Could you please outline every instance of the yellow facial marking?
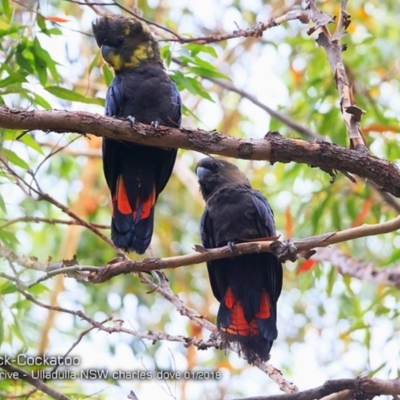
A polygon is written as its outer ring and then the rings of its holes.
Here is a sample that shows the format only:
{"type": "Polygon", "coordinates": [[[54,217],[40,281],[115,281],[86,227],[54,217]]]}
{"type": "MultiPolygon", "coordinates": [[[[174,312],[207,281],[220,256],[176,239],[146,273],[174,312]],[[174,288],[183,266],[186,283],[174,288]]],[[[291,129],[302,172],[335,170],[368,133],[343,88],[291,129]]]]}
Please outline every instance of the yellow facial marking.
{"type": "Polygon", "coordinates": [[[134,49],[130,57],[127,60],[127,55],[124,57],[118,52],[114,50],[110,51],[107,55],[105,61],[113,67],[117,72],[125,68],[137,67],[145,61],[149,60],[150,58],[154,57],[154,52],[150,41],[141,44],[134,49]]]}
{"type": "Polygon", "coordinates": [[[115,52],[110,52],[107,58],[106,62],[108,62],[115,70],[119,70],[123,68],[125,63],[120,55],[113,53],[115,52]]]}
{"type": "Polygon", "coordinates": [[[124,67],[134,67],[138,66],[144,61],[145,61],[154,56],[154,54],[150,43],[148,42],[149,43],[144,43],[140,45],[136,48],[131,56],[129,61],[127,61],[124,65],[124,67]]]}
{"type": "Polygon", "coordinates": [[[151,51],[151,47],[146,43],[144,43],[140,45],[135,50],[133,54],[133,57],[138,59],[141,60],[145,60],[149,58],[149,48],[151,51]]]}

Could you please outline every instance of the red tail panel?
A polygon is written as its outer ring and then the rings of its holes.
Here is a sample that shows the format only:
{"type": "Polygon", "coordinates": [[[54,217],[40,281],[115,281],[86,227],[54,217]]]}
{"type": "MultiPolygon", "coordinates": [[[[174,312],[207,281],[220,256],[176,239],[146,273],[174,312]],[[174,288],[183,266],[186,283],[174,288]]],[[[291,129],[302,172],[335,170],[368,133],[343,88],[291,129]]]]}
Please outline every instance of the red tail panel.
{"type": "Polygon", "coordinates": [[[220,328],[225,332],[233,335],[248,336],[258,335],[260,332],[257,323],[256,318],[263,319],[268,319],[271,315],[270,304],[268,295],[264,292],[261,294],[260,301],[259,310],[250,321],[247,321],[243,307],[242,301],[236,299],[230,286],[227,291],[224,298],[224,304],[230,311],[230,322],[229,326],[220,328]]]}
{"type": "Polygon", "coordinates": [[[238,301],[231,310],[231,321],[230,325],[226,328],[221,329],[231,334],[243,336],[248,336],[250,333],[250,327],[245,318],[244,311],[242,305],[238,301]]]}
{"type": "Polygon", "coordinates": [[[136,207],[137,209],[139,205],[142,201],[142,210],[141,214],[140,219],[144,219],[148,218],[155,203],[156,199],[156,191],[154,186],[153,189],[149,197],[143,201],[139,198],[137,199],[137,203],[136,207]]]}
{"type": "Polygon", "coordinates": [[[227,291],[225,295],[224,302],[226,306],[228,309],[232,309],[236,301],[236,300],[232,291],[231,287],[228,287],[227,291]]]}
{"type": "Polygon", "coordinates": [[[125,184],[123,179],[121,175],[118,179],[117,184],[117,188],[116,193],[113,200],[115,201],[119,212],[123,214],[131,214],[133,210],[132,209],[130,205],[126,191],[125,184]]]}
{"type": "Polygon", "coordinates": [[[128,197],[124,180],[122,176],[119,176],[117,183],[116,192],[113,198],[114,207],[117,207],[118,211],[123,214],[131,214],[133,217],[133,219],[136,219],[137,211],[142,204],[142,209],[140,217],[140,220],[148,218],[150,216],[152,208],[154,207],[156,200],[156,191],[155,186],[153,189],[149,197],[143,201],[140,197],[136,199],[136,205],[135,210],[132,210],[128,197]]]}
{"type": "Polygon", "coordinates": [[[268,295],[264,292],[261,294],[260,303],[260,307],[259,311],[255,314],[257,318],[264,319],[266,319],[270,317],[271,315],[270,308],[270,304],[268,295]]]}

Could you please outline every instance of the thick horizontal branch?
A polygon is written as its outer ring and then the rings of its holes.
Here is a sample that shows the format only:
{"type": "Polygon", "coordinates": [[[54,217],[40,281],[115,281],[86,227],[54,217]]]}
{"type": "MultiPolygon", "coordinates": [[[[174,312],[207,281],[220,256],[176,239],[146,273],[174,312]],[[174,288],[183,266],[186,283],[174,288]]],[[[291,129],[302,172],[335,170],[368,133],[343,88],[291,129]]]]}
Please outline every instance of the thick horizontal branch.
{"type": "MultiPolygon", "coordinates": [[[[299,240],[291,240],[287,243],[272,241],[242,243],[235,245],[235,250],[234,255],[264,252],[272,252],[282,259],[295,259],[300,252],[308,257],[308,253],[315,248],[328,246],[332,244],[363,237],[387,233],[400,229],[400,217],[381,224],[369,225],[366,224],[358,227],[336,232],[311,237],[299,240]]],[[[145,272],[156,270],[179,267],[223,258],[232,257],[232,251],[226,246],[215,249],[205,249],[201,248],[201,252],[180,256],[161,259],[157,258],[140,260],[141,261],[124,260],[118,263],[107,265],[91,272],[89,280],[94,283],[104,282],[117,275],[140,271],[145,272]]]]}
{"type": "Polygon", "coordinates": [[[74,277],[80,279],[87,279],[94,283],[100,283],[108,280],[118,275],[136,272],[148,272],[158,270],[169,269],[196,264],[212,260],[231,257],[237,255],[265,252],[271,252],[277,255],[282,260],[288,259],[293,261],[300,254],[307,258],[313,255],[313,249],[363,237],[388,233],[400,229],[400,216],[384,223],[372,225],[367,224],[357,227],[298,240],[292,240],[285,242],[280,242],[276,240],[269,240],[236,244],[233,254],[227,246],[214,249],[205,249],[198,246],[195,253],[179,256],[164,258],[151,258],[135,261],[129,259],[115,260],[111,263],[101,267],[79,265],[77,259],[55,262],[41,263],[31,258],[20,256],[0,245],[0,256],[17,263],[27,268],[46,272],[47,276],[40,278],[39,282],[60,273],[70,274],[72,271],[74,277]]]}
{"type": "Polygon", "coordinates": [[[340,147],[330,143],[313,143],[299,139],[287,139],[276,133],[268,133],[264,139],[239,139],[213,131],[213,132],[183,128],[179,129],[160,126],[156,129],[151,126],[140,124],[132,124],[128,121],[86,112],[72,112],[55,110],[49,111],[28,111],[11,109],[4,107],[0,107],[0,128],[53,131],[60,133],[73,132],[84,134],[90,133],[96,136],[120,139],[146,145],[185,149],[237,158],[259,160],[268,160],[272,163],[279,162],[293,162],[304,163],[314,167],[318,167],[334,176],[335,172],[351,173],[372,181],[382,190],[389,192],[396,196],[400,196],[400,170],[393,164],[385,160],[340,147]]]}
{"type": "Polygon", "coordinates": [[[377,396],[382,395],[388,395],[395,396],[400,395],[400,378],[396,378],[391,380],[385,380],[366,378],[356,378],[354,379],[342,379],[326,381],[322,386],[316,388],[294,393],[283,394],[279,395],[265,396],[249,397],[235,400],[309,400],[320,399],[331,394],[340,392],[344,390],[350,390],[354,392],[352,398],[365,398],[361,395],[373,395],[377,396]]]}

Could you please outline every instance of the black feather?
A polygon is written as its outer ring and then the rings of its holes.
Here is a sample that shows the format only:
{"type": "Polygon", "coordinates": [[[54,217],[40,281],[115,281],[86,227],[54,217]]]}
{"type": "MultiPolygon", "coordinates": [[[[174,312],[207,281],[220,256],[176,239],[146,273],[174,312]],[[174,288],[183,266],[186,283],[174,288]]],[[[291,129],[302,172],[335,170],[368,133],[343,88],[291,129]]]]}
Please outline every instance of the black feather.
{"type": "MultiPolygon", "coordinates": [[[[261,253],[238,256],[225,259],[210,261],[207,265],[213,294],[220,303],[217,319],[217,324],[225,340],[239,343],[242,351],[251,364],[258,358],[264,361],[269,360],[269,353],[273,342],[277,337],[276,319],[277,315],[276,305],[282,289],[282,265],[274,255],[269,253],[261,253]],[[238,309],[228,308],[233,298],[241,308],[248,328],[235,332],[231,329],[235,318],[234,314],[238,309]],[[268,313],[260,311],[260,304],[264,304],[267,297],[269,305],[268,313]]],[[[236,166],[222,159],[206,158],[200,161],[196,170],[199,177],[200,189],[207,204],[201,222],[201,237],[204,248],[213,248],[226,245],[230,242],[236,243],[249,239],[276,236],[273,213],[267,201],[260,192],[252,189],[247,178],[236,166]]]]}
{"type": "MultiPolygon", "coordinates": [[[[93,25],[93,30],[98,45],[106,49],[106,59],[115,69],[116,75],[107,92],[106,99],[106,115],[118,117],[133,117],[135,121],[147,124],[160,124],[173,127],[179,127],[181,122],[181,100],[177,87],[164,70],[160,57],[157,43],[144,23],[133,18],[116,16],[100,18],[93,25]],[[134,59],[136,64],[129,64],[131,57],[136,54],[140,55],[134,59]]],[[[176,158],[177,150],[138,145],[133,143],[110,139],[103,139],[103,170],[113,199],[112,238],[115,245],[127,251],[135,251],[140,254],[144,253],[150,243],[153,231],[155,202],[169,180],[176,158]],[[120,193],[126,193],[128,203],[121,200],[120,193]]]]}

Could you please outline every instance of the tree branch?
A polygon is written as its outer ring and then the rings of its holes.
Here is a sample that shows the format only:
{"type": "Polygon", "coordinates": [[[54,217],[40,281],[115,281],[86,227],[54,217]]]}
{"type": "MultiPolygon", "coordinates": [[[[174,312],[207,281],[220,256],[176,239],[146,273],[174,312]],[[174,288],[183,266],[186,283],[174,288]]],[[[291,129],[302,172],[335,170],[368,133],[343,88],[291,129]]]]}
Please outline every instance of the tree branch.
{"type": "MultiPolygon", "coordinates": [[[[313,141],[322,141],[324,137],[290,118],[282,112],[275,110],[267,105],[263,103],[254,95],[250,93],[243,89],[236,87],[232,82],[211,77],[203,76],[201,78],[208,80],[221,87],[225,89],[238,94],[239,96],[248,100],[257,106],[261,109],[265,111],[272,117],[281,122],[301,135],[306,138],[313,141]]],[[[173,58],[172,60],[176,63],[180,65],[182,64],[179,59],[173,58]]]]}
{"type": "Polygon", "coordinates": [[[11,365],[7,363],[1,363],[0,368],[1,368],[11,373],[18,373],[18,377],[22,380],[27,382],[42,392],[47,394],[51,397],[57,400],[70,400],[70,398],[55,390],[40,380],[31,376],[29,373],[24,370],[11,365]]]}
{"type": "MultiPolygon", "coordinates": [[[[0,219],[5,221],[3,225],[0,225],[0,229],[4,229],[6,227],[16,223],[22,222],[45,223],[53,225],[59,224],[68,225],[77,225],[84,226],[81,221],[77,220],[66,220],[51,218],[45,218],[30,216],[19,217],[11,220],[6,220],[0,217],[0,219]]],[[[93,226],[99,229],[110,229],[110,225],[101,224],[93,223],[89,223],[93,226]]]]}
{"type": "Polygon", "coordinates": [[[371,281],[377,284],[388,285],[394,286],[400,289],[400,267],[392,268],[377,268],[371,263],[366,263],[352,258],[345,254],[341,250],[334,248],[322,248],[317,250],[316,254],[312,258],[317,261],[328,261],[338,269],[339,273],[363,280],[371,281]]]}
{"type": "MultiPolygon", "coordinates": [[[[150,331],[146,333],[137,332],[136,330],[128,329],[123,327],[124,320],[112,319],[113,326],[107,327],[102,324],[110,319],[108,319],[102,322],[98,322],[87,316],[83,312],[79,310],[74,311],[57,306],[50,306],[39,301],[22,289],[17,284],[17,290],[28,300],[40,307],[77,316],[100,330],[110,333],[117,332],[121,332],[126,333],[141,339],[149,339],[153,341],[165,340],[178,342],[182,343],[186,346],[193,345],[201,351],[210,347],[221,348],[221,343],[218,337],[206,341],[197,338],[185,337],[181,335],[170,335],[163,332],[157,333],[150,331]]],[[[186,316],[201,326],[215,334],[218,332],[216,326],[202,316],[195,310],[188,308],[170,288],[167,282],[162,280],[158,283],[154,283],[143,274],[139,273],[140,280],[154,291],[156,291],[173,304],[182,315],[186,316]]],[[[281,389],[286,392],[293,392],[298,390],[296,386],[286,380],[280,371],[271,365],[257,360],[255,365],[277,383],[281,389]]],[[[228,347],[233,352],[240,353],[239,349],[233,344],[228,347]]]]}
{"type": "Polygon", "coordinates": [[[396,378],[391,380],[386,380],[367,378],[356,378],[354,379],[342,379],[326,381],[322,386],[296,393],[267,396],[260,396],[237,399],[235,400],[309,400],[320,399],[333,393],[337,393],[346,390],[352,390],[352,398],[358,398],[362,394],[378,396],[379,395],[390,395],[394,396],[400,394],[400,378],[396,378]]]}
{"type": "MultiPolygon", "coordinates": [[[[358,227],[336,232],[320,235],[298,240],[290,240],[289,245],[283,243],[278,241],[271,240],[260,242],[241,243],[235,245],[234,255],[239,255],[252,253],[271,252],[279,257],[286,252],[286,259],[293,259],[297,254],[304,254],[306,257],[311,250],[318,247],[325,247],[333,244],[358,238],[392,232],[400,229],[400,216],[385,223],[370,225],[363,225],[358,227]]],[[[201,252],[181,256],[165,258],[155,258],[136,261],[128,260],[124,260],[118,263],[103,266],[89,275],[89,280],[94,283],[100,283],[108,280],[117,275],[140,271],[141,272],[146,272],[191,265],[218,259],[232,257],[232,253],[227,245],[223,247],[214,249],[207,249],[201,248],[201,252]]]]}
{"type": "Polygon", "coordinates": [[[385,160],[355,151],[349,150],[330,143],[312,143],[299,139],[287,139],[276,133],[268,133],[264,139],[240,139],[219,133],[183,128],[179,129],[161,126],[157,128],[137,123],[133,125],[128,121],[86,112],[72,112],[55,110],[49,111],[34,111],[14,110],[4,107],[0,107],[0,127],[11,129],[44,130],[51,130],[59,133],[64,132],[91,133],[98,136],[124,140],[141,144],[163,147],[181,148],[231,157],[258,160],[268,160],[272,163],[279,162],[287,163],[293,161],[317,167],[335,176],[336,171],[355,174],[375,182],[380,189],[391,193],[400,197],[400,171],[397,166],[385,160]]]}
{"type": "Polygon", "coordinates": [[[339,19],[335,32],[332,36],[327,27],[329,23],[333,22],[333,18],[329,17],[318,10],[314,0],[308,0],[307,8],[311,13],[311,18],[315,26],[308,31],[310,35],[318,30],[319,34],[316,42],[325,49],[333,73],[340,98],[340,107],[342,115],[350,140],[351,147],[363,153],[369,153],[366,147],[366,143],[361,133],[359,125],[362,115],[366,112],[355,106],[354,97],[346,73],[342,58],[342,51],[346,49],[346,46],[340,46],[340,39],[346,34],[346,30],[350,22],[350,16],[346,13],[347,0],[342,0],[339,19]]]}
{"type": "Polygon", "coordinates": [[[0,163],[2,163],[6,169],[16,180],[17,185],[24,191],[27,195],[32,197],[31,192],[35,193],[38,197],[37,200],[41,200],[49,202],[69,216],[78,222],[78,224],[89,229],[91,231],[111,247],[119,254],[120,251],[109,238],[100,231],[95,225],[88,222],[80,217],[70,209],[66,206],[51,196],[47,193],[43,192],[40,188],[33,174],[32,176],[34,181],[37,187],[35,187],[20,176],[18,174],[9,164],[6,158],[4,158],[0,153],[0,163]]]}
{"type": "MultiPolygon", "coordinates": [[[[62,273],[72,276],[78,279],[87,279],[93,283],[102,283],[118,275],[136,272],[149,272],[159,270],[176,268],[244,254],[267,252],[271,252],[284,260],[295,260],[299,255],[308,258],[313,255],[313,249],[363,237],[389,233],[400,229],[400,216],[384,223],[371,225],[367,224],[346,230],[319,235],[297,240],[290,240],[286,243],[271,239],[263,241],[242,243],[236,244],[233,253],[227,246],[213,249],[205,249],[198,245],[195,253],[179,256],[163,258],[148,258],[136,261],[124,258],[120,261],[114,261],[101,267],[79,265],[77,259],[45,263],[41,263],[32,258],[20,256],[0,244],[0,256],[17,263],[27,268],[47,272],[47,276],[39,279],[36,283],[44,280],[51,276],[62,273]]],[[[397,273],[391,274],[388,268],[386,280],[392,285],[397,285],[397,273]]],[[[154,289],[163,287],[155,284],[146,278],[146,283],[154,289]]],[[[170,294],[164,292],[162,296],[170,298],[170,294]]],[[[366,275],[353,275],[360,278],[366,275]]],[[[372,277],[376,273],[370,272],[372,277]]]]}
{"type": "Polygon", "coordinates": [[[264,31],[282,24],[289,21],[297,20],[303,23],[308,23],[310,19],[310,14],[308,10],[299,10],[297,11],[290,11],[283,15],[273,18],[266,22],[261,22],[252,28],[236,30],[230,33],[216,34],[200,37],[188,38],[174,33],[174,38],[166,39],[169,41],[176,41],[180,43],[189,43],[206,44],[229,40],[230,39],[242,37],[246,38],[249,37],[253,37],[257,38],[262,37],[264,31]]]}

